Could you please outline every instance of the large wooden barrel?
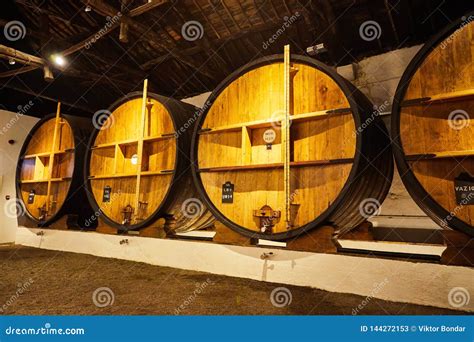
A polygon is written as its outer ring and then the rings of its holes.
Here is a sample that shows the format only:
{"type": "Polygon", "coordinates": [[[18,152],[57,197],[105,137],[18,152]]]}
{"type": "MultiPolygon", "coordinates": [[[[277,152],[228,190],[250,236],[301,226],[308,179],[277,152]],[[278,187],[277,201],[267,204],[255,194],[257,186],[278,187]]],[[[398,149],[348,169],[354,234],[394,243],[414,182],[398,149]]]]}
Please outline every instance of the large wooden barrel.
{"type": "Polygon", "coordinates": [[[89,200],[93,207],[104,221],[111,226],[123,231],[140,229],[152,224],[160,217],[166,217],[166,229],[170,232],[183,232],[212,226],[213,218],[200,199],[192,180],[190,165],[190,143],[194,121],[193,116],[200,112],[195,107],[182,102],[148,92],[144,110],[142,92],[134,92],[118,100],[106,111],[97,113],[94,121],[98,126],[91,136],[86,159],[85,174],[89,200]]]}
{"type": "Polygon", "coordinates": [[[192,149],[193,173],[197,185],[205,202],[217,219],[236,231],[251,237],[279,240],[286,239],[323,224],[333,224],[341,234],[361,224],[384,199],[388,191],[393,173],[393,164],[388,132],[367,98],[332,69],[317,61],[303,56],[291,55],[289,72],[283,55],[274,55],[257,60],[241,68],[224,80],[211,95],[195,130],[192,149]],[[291,120],[291,125],[281,125],[282,120],[291,120]]]}
{"type": "Polygon", "coordinates": [[[474,126],[471,119],[474,114],[474,51],[473,47],[474,35],[474,12],[453,23],[425,44],[408,66],[398,86],[393,106],[392,121],[392,133],[396,162],[407,190],[422,210],[441,226],[459,230],[474,236],[474,126]]]}
{"type": "Polygon", "coordinates": [[[17,196],[24,210],[24,215],[39,226],[47,226],[65,215],[69,215],[70,223],[79,227],[86,227],[85,222],[93,213],[92,209],[88,203],[86,194],[83,185],[83,177],[84,157],[87,146],[86,142],[91,132],[91,120],[62,114],[58,115],[52,114],[45,117],[34,126],[28,136],[21,150],[17,170],[17,196]]]}

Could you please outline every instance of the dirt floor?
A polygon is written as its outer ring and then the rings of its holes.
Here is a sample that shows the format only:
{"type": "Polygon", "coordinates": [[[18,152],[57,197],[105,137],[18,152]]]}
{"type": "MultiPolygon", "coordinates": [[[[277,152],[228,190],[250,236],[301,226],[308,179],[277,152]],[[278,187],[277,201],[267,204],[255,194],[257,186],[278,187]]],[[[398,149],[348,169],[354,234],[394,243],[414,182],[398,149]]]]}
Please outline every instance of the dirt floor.
{"type": "Polygon", "coordinates": [[[30,315],[87,314],[152,315],[232,315],[283,314],[287,315],[326,314],[351,315],[360,304],[364,307],[357,314],[414,314],[418,315],[443,314],[459,314],[458,311],[371,299],[355,295],[333,293],[309,288],[276,284],[150,265],[142,263],[71,253],[51,251],[18,246],[0,247],[0,314],[30,315]],[[274,306],[271,300],[272,291],[279,287],[284,287],[278,296],[274,296],[274,306]]]}

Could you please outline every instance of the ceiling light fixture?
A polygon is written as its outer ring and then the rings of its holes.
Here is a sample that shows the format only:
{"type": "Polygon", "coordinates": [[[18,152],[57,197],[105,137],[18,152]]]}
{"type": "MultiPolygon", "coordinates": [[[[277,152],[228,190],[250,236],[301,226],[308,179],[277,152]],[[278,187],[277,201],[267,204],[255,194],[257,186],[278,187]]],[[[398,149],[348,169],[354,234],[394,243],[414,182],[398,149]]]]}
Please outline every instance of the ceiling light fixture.
{"type": "Polygon", "coordinates": [[[84,8],[85,12],[89,12],[92,11],[92,8],[91,8],[89,5],[85,6],[85,10],[84,8]]]}
{"type": "Polygon", "coordinates": [[[58,66],[63,66],[67,63],[66,62],[63,56],[59,55],[53,55],[52,58],[53,62],[58,66]]]}
{"type": "Polygon", "coordinates": [[[9,65],[15,65],[16,63],[16,61],[12,58],[10,58],[9,61],[9,65]]]}

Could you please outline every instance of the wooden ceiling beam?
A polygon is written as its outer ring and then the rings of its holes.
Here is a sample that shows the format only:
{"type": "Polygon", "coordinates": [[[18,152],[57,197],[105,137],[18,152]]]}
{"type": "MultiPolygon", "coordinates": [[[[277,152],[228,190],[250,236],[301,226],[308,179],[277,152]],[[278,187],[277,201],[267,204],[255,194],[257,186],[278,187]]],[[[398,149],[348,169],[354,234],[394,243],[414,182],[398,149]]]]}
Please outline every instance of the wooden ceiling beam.
{"type": "MultiPolygon", "coordinates": [[[[159,46],[162,49],[167,50],[169,54],[172,54],[178,61],[187,65],[195,69],[195,71],[212,79],[214,78],[213,73],[207,70],[208,68],[201,65],[197,64],[191,59],[188,60],[179,50],[171,46],[164,45],[160,42],[162,41],[161,36],[156,33],[144,24],[142,24],[132,18],[126,16],[121,19],[131,26],[131,28],[135,30],[137,34],[148,38],[151,45],[159,46]]],[[[81,0],[86,4],[90,6],[100,14],[106,16],[110,16],[117,15],[118,11],[114,7],[109,5],[102,0],[81,0]]]]}
{"type": "MultiPolygon", "coordinates": [[[[82,52],[86,56],[98,60],[106,66],[111,67],[118,62],[117,60],[112,58],[107,57],[107,55],[98,55],[91,51],[91,48],[82,52]]],[[[139,69],[134,69],[129,67],[125,65],[117,65],[116,67],[136,77],[145,78],[146,74],[139,69]]],[[[49,38],[45,34],[37,30],[28,30],[27,35],[39,40],[49,38]]],[[[85,42],[90,41],[91,35],[85,39],[69,48],[70,49],[74,50],[76,46],[80,46],[85,42]]],[[[17,74],[16,70],[12,70],[1,74],[0,75],[6,75],[2,77],[8,77],[17,74]]],[[[62,45],[68,44],[67,40],[59,39],[54,38],[56,42],[62,45]]],[[[7,21],[0,18],[0,28],[6,25],[7,21]]],[[[28,69],[21,72],[19,74],[29,71],[34,70],[38,67],[27,67],[28,69]]],[[[26,68],[22,68],[22,70],[26,68]]]]}
{"type": "Polygon", "coordinates": [[[211,0],[208,0],[209,4],[214,12],[215,12],[222,23],[223,25],[226,29],[230,36],[231,34],[232,36],[232,32],[225,21],[223,19],[218,10],[219,9],[215,7],[211,0]]]}
{"type": "Polygon", "coordinates": [[[221,0],[221,4],[222,4],[227,14],[230,18],[231,20],[238,30],[242,29],[234,17],[230,10],[226,4],[224,0],[221,0]]]}
{"type": "MultiPolygon", "coordinates": [[[[68,26],[80,32],[85,32],[86,28],[78,23],[74,23],[69,20],[64,18],[50,10],[42,8],[35,4],[31,1],[23,0],[15,0],[16,3],[24,7],[29,8],[38,13],[44,14],[50,17],[60,21],[67,25],[68,26]]],[[[32,17],[36,17],[38,15],[33,13],[32,12],[32,17]]]]}
{"type": "Polygon", "coordinates": [[[8,47],[4,45],[0,45],[0,58],[8,60],[13,60],[27,66],[29,66],[37,68],[41,68],[47,66],[46,62],[43,58],[31,55],[32,54],[25,53],[15,49],[8,47]]]}
{"type": "MultiPolygon", "coordinates": [[[[223,59],[219,54],[214,52],[218,49],[211,40],[210,42],[207,37],[203,33],[203,37],[193,42],[200,47],[202,51],[204,51],[209,58],[209,60],[214,59],[219,65],[219,69],[223,71],[227,74],[231,72],[231,68],[228,62],[223,59]]],[[[184,14],[187,18],[192,18],[192,15],[189,10],[186,6],[183,10],[184,14]]],[[[183,26],[186,19],[181,14],[175,10],[180,20],[183,26]]]]}
{"type": "MultiPolygon", "coordinates": [[[[216,45],[228,42],[237,40],[245,37],[248,35],[257,33],[273,29],[278,26],[278,24],[272,23],[266,23],[264,24],[256,25],[251,29],[246,30],[242,30],[237,34],[234,35],[230,38],[224,38],[214,41],[214,45],[216,45]]],[[[152,59],[142,64],[141,67],[142,70],[147,70],[154,66],[159,64],[174,56],[170,53],[166,54],[152,59]]],[[[181,55],[187,56],[191,56],[202,51],[202,48],[199,46],[193,46],[193,47],[185,49],[180,50],[181,55]]],[[[175,49],[178,50],[178,48],[175,49]]]]}
{"type": "MultiPolygon", "coordinates": [[[[98,32],[93,34],[80,42],[62,51],[57,53],[57,54],[65,57],[78,51],[82,49],[88,45],[93,39],[96,40],[96,36],[100,34],[101,39],[102,38],[111,32],[114,28],[118,27],[118,23],[114,23],[109,29],[105,31],[102,29],[98,32]]],[[[44,64],[31,65],[33,63],[28,63],[29,60],[34,60],[34,58],[42,58],[35,56],[27,54],[29,59],[25,60],[27,62],[22,64],[30,65],[29,67],[27,68],[23,68],[17,71],[10,71],[0,74],[0,78],[5,77],[9,77],[13,75],[17,75],[34,70],[37,68],[44,66],[44,64]],[[13,74],[10,73],[13,72],[13,74]]],[[[5,49],[9,47],[4,46],[5,49]]],[[[17,61],[21,63],[21,60],[17,61]]]]}
{"type": "Polygon", "coordinates": [[[128,24],[131,28],[135,30],[137,34],[148,38],[152,44],[160,47],[160,48],[168,50],[170,46],[167,46],[161,43],[161,37],[145,25],[127,16],[123,16],[120,11],[119,11],[109,4],[102,0],[82,0],[82,2],[91,7],[96,12],[104,17],[121,15],[121,22],[128,24]]]}
{"type": "MultiPolygon", "coordinates": [[[[8,47],[0,44],[0,57],[8,60],[12,59],[22,64],[27,66],[27,68],[19,68],[14,70],[10,70],[4,73],[0,73],[0,78],[8,77],[21,74],[26,69],[29,71],[39,68],[45,68],[45,77],[51,78],[51,73],[48,61],[43,58],[31,55],[8,47]]],[[[68,76],[83,78],[87,78],[91,80],[96,80],[107,79],[128,89],[129,85],[128,82],[102,75],[82,70],[78,70],[69,66],[65,69],[61,69],[61,73],[68,76]]]]}
{"type": "MultiPolygon", "coordinates": [[[[122,19],[120,25],[119,37],[119,41],[123,43],[128,43],[129,41],[129,34],[128,36],[129,29],[129,25],[125,22],[122,19]]],[[[128,5],[130,4],[131,0],[121,0],[121,12],[123,13],[127,13],[128,11],[128,5]]]]}
{"type": "Polygon", "coordinates": [[[145,13],[155,8],[165,4],[169,2],[168,0],[153,0],[143,5],[137,7],[129,11],[128,16],[132,17],[136,17],[145,13]]]}
{"type": "Polygon", "coordinates": [[[249,28],[253,28],[251,27],[253,26],[250,20],[249,14],[248,16],[247,13],[243,7],[240,1],[241,0],[237,0],[237,3],[240,9],[240,10],[245,18],[249,26],[249,28]]]}
{"type": "Polygon", "coordinates": [[[196,8],[197,8],[203,19],[207,24],[214,32],[214,33],[218,39],[221,39],[221,35],[219,33],[216,29],[212,22],[208,17],[203,11],[200,4],[197,3],[196,0],[193,0],[193,3],[196,8]]]}

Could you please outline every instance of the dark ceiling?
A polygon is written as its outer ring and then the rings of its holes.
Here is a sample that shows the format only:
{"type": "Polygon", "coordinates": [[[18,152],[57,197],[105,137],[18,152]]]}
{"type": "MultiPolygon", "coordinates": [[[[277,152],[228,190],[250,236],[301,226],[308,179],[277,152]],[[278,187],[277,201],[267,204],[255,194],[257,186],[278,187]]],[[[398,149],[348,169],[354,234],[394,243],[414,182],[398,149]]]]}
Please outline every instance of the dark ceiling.
{"type": "Polygon", "coordinates": [[[13,111],[32,100],[35,104],[32,115],[43,116],[55,110],[55,100],[61,100],[66,111],[73,114],[91,116],[95,111],[105,108],[128,92],[141,89],[143,78],[149,78],[150,90],[165,95],[182,98],[210,91],[230,73],[246,63],[262,56],[282,52],[283,45],[290,43],[293,52],[304,54],[307,47],[323,42],[328,52],[317,57],[332,65],[341,65],[356,61],[368,56],[424,42],[448,23],[473,9],[474,1],[394,0],[363,0],[359,1],[339,0],[172,0],[168,1],[122,0],[1,0],[0,20],[2,28],[0,44],[40,57],[49,62],[52,54],[60,52],[68,54],[66,68],[52,67],[54,80],[46,83],[42,68],[36,69],[30,65],[27,69],[19,63],[10,65],[8,60],[0,59],[0,106],[13,111]],[[374,20],[380,27],[380,37],[371,41],[362,39],[359,30],[362,24],[374,20]],[[6,28],[13,21],[18,21],[26,27],[18,39],[6,39],[6,28]],[[119,31],[128,40],[124,42],[119,39],[119,31]],[[273,35],[277,39],[272,43],[268,42],[273,35]]]}

